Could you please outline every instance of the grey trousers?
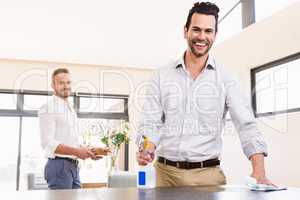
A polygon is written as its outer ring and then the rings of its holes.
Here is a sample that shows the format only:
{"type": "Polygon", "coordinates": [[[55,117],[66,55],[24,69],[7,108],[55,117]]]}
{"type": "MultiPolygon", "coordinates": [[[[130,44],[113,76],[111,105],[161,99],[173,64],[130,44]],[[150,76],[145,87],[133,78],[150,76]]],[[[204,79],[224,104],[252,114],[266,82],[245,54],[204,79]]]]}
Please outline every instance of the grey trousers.
{"type": "Polygon", "coordinates": [[[81,184],[79,174],[79,166],[74,163],[68,160],[62,159],[48,159],[47,163],[46,164],[44,172],[45,179],[47,182],[49,190],[50,189],[54,189],[52,190],[59,189],[77,189],[81,188],[81,184]]]}

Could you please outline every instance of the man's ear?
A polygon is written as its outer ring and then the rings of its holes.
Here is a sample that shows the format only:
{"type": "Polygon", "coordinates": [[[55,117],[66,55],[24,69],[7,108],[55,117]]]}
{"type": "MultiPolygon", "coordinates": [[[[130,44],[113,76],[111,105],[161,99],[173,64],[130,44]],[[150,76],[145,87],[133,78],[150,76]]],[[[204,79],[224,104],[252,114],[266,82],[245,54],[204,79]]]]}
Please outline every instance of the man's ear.
{"type": "Polygon", "coordinates": [[[54,89],[54,81],[52,79],[51,84],[52,89],[54,89]]]}
{"type": "Polygon", "coordinates": [[[184,26],[184,38],[187,39],[187,34],[188,30],[186,26],[184,26]]]}

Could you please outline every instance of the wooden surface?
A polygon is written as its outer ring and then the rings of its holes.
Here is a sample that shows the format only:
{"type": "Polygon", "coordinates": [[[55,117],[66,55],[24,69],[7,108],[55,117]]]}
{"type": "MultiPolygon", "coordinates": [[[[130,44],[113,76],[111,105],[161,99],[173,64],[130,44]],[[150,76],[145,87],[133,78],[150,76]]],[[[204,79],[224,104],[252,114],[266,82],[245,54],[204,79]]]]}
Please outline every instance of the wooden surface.
{"type": "Polygon", "coordinates": [[[300,189],[294,188],[288,188],[287,190],[270,192],[261,192],[249,191],[248,189],[244,188],[229,186],[224,187],[189,187],[167,188],[160,188],[143,190],[135,188],[111,188],[91,189],[69,190],[59,190],[53,191],[47,190],[41,191],[7,192],[5,194],[1,194],[1,199],[32,200],[98,200],[146,200],[150,199],[163,200],[261,200],[300,200],[300,189]]]}
{"type": "Polygon", "coordinates": [[[83,189],[90,188],[98,188],[107,187],[107,184],[105,183],[82,183],[81,186],[83,189]]]}

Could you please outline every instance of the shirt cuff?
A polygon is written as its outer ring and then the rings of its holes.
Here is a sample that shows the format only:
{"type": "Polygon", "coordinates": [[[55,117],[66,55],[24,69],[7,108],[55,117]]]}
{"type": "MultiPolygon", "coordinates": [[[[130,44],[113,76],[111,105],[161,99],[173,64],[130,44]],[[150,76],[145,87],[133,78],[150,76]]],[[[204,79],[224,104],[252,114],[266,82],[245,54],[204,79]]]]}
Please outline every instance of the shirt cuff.
{"type": "Polygon", "coordinates": [[[265,142],[259,140],[255,140],[248,143],[249,144],[244,145],[243,149],[244,153],[247,157],[250,161],[250,159],[252,155],[260,153],[264,155],[265,157],[268,156],[267,150],[267,146],[265,142]]]}
{"type": "Polygon", "coordinates": [[[59,142],[55,140],[54,140],[50,142],[49,142],[45,148],[45,151],[46,157],[50,158],[54,158],[55,156],[55,152],[57,148],[60,143],[61,142],[59,142]]]}
{"type": "Polygon", "coordinates": [[[146,135],[149,139],[149,140],[155,145],[156,149],[159,143],[159,139],[160,139],[158,135],[156,134],[146,134],[145,137],[146,135]]]}

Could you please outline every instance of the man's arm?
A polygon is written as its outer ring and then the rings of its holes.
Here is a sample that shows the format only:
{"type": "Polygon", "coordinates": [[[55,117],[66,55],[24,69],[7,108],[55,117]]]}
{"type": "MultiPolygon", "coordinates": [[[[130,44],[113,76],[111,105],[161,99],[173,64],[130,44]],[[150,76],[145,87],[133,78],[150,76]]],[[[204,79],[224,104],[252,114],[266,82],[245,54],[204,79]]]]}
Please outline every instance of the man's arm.
{"type": "Polygon", "coordinates": [[[41,145],[45,151],[47,157],[52,158],[54,154],[59,154],[75,156],[81,159],[86,159],[90,157],[93,158],[94,154],[88,149],[84,147],[77,148],[62,144],[59,141],[55,140],[55,119],[53,115],[46,112],[46,110],[42,108],[39,112],[40,132],[41,145]]]}
{"type": "Polygon", "coordinates": [[[252,164],[252,172],[251,176],[255,178],[259,183],[272,184],[266,177],[264,162],[264,156],[267,156],[267,146],[262,135],[258,129],[257,126],[249,100],[245,96],[242,91],[236,79],[231,78],[229,74],[225,74],[227,75],[225,84],[226,94],[226,105],[229,111],[234,125],[239,135],[242,146],[244,153],[251,162],[252,164]]]}
{"type": "Polygon", "coordinates": [[[156,146],[158,145],[160,138],[159,133],[159,129],[162,125],[163,124],[162,120],[163,112],[161,102],[161,97],[159,76],[159,72],[157,71],[154,75],[151,80],[144,83],[145,94],[143,96],[142,100],[144,100],[143,105],[144,106],[139,107],[139,112],[140,110],[141,115],[138,126],[137,133],[136,143],[138,146],[140,142],[143,135],[148,137],[151,142],[156,146]]]}
{"type": "Polygon", "coordinates": [[[266,177],[264,162],[264,155],[259,153],[251,156],[250,159],[252,164],[252,168],[253,170],[251,176],[255,178],[259,184],[275,185],[269,180],[266,177]]]}
{"type": "Polygon", "coordinates": [[[82,146],[78,148],[69,146],[68,145],[60,144],[59,144],[55,150],[54,154],[59,154],[75,156],[79,158],[84,160],[88,158],[96,159],[96,157],[92,151],[86,147],[82,146]]]}
{"type": "Polygon", "coordinates": [[[141,141],[143,135],[148,137],[149,141],[149,145],[148,152],[150,154],[144,154],[141,148],[139,150],[136,155],[138,163],[141,165],[145,165],[154,160],[154,154],[155,150],[159,143],[160,137],[159,130],[163,123],[162,121],[163,111],[161,103],[161,94],[159,84],[160,86],[159,79],[159,72],[157,71],[151,80],[145,83],[145,88],[144,103],[142,109],[140,110],[141,114],[141,118],[138,126],[137,133],[136,144],[140,146],[141,141]]]}

